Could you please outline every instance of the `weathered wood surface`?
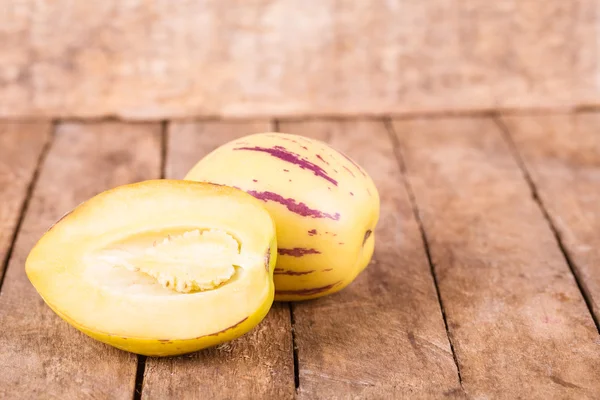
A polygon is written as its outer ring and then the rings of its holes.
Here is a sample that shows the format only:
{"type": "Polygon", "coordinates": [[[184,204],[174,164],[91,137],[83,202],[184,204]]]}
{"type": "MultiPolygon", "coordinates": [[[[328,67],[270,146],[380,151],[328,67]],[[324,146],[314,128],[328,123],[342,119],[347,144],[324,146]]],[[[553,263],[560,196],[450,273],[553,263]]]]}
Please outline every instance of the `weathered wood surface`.
{"type": "MultiPolygon", "coordinates": [[[[172,358],[149,358],[146,363],[142,397],[150,399],[286,399],[294,398],[294,368],[290,314],[288,305],[284,303],[274,305],[267,316],[255,329],[238,339],[210,349],[189,355],[172,358]]],[[[239,123],[215,123],[191,123],[174,124],[170,126],[167,147],[166,177],[181,179],[193,165],[209,152],[223,143],[248,134],[273,130],[269,122],[239,123]]]]}
{"type": "MultiPolygon", "coordinates": [[[[142,398],[293,398],[310,399],[383,398],[599,398],[600,338],[585,301],[551,229],[555,227],[592,307],[598,310],[598,224],[599,207],[598,176],[600,114],[501,118],[444,118],[397,120],[388,126],[381,120],[363,119],[280,122],[279,130],[323,139],[358,160],[373,177],[381,193],[382,209],[374,261],[347,289],[329,297],[293,305],[294,338],[287,304],[276,304],[265,320],[250,333],[230,343],[187,356],[147,360],[145,374],[137,378],[142,398]],[[295,388],[293,339],[296,345],[299,388],[295,388]],[[525,177],[529,176],[540,199],[534,198],[525,177]],[[394,134],[397,139],[399,161],[394,156],[394,134]],[[435,277],[431,275],[427,249],[432,258],[435,277]],[[446,332],[440,300],[449,326],[446,332]],[[425,247],[419,229],[425,231],[425,247]]],[[[224,142],[246,134],[275,129],[266,121],[169,123],[166,148],[161,150],[161,124],[85,123],[60,124],[53,140],[50,124],[0,124],[0,256],[6,258],[25,200],[27,204],[0,293],[0,398],[82,398],[131,399],[136,385],[136,357],[87,338],[55,316],[39,297],[25,276],[24,261],[33,244],[53,222],[80,202],[109,187],[159,176],[164,149],[166,178],[180,178],[203,155],[224,142]],[[42,159],[30,199],[25,199],[38,162],[42,159]]]]}
{"type": "Polygon", "coordinates": [[[299,365],[299,399],[369,398],[374,399],[425,396],[432,398],[461,397],[462,392],[425,251],[402,180],[389,135],[382,121],[363,121],[281,123],[279,131],[300,134],[328,142],[354,159],[373,177],[381,196],[381,216],[376,232],[376,248],[373,261],[355,282],[341,292],[318,300],[294,305],[294,326],[299,365]]]}
{"type": "Polygon", "coordinates": [[[547,116],[508,117],[502,119],[520,154],[527,170],[550,217],[559,234],[595,315],[597,321],[600,321],[600,115],[596,113],[584,113],[547,116]]]}
{"type": "Polygon", "coordinates": [[[557,107],[599,103],[597,30],[599,25],[596,0],[501,1],[475,0],[467,2],[390,0],[343,2],[332,0],[284,1],[210,0],[177,2],[161,0],[76,2],[67,0],[49,1],[3,1],[0,14],[0,117],[33,116],[121,116],[146,119],[191,116],[244,116],[407,113],[496,108],[557,107]]]}
{"type": "Polygon", "coordinates": [[[499,129],[491,119],[437,119],[431,120],[397,121],[394,125],[407,168],[408,176],[426,232],[464,388],[468,396],[475,398],[590,398],[599,398],[600,382],[597,378],[600,367],[600,338],[572,274],[540,209],[532,197],[522,173],[499,129]]]}
{"type": "Polygon", "coordinates": [[[44,162],[10,260],[0,298],[0,399],[31,399],[35,398],[78,399],[89,397],[99,399],[130,399],[134,390],[136,366],[136,357],[108,346],[84,336],[54,314],[44,303],[26,277],[24,265],[28,252],[45,231],[64,214],[81,202],[106,189],[121,184],[158,177],[160,168],[160,126],[156,124],[131,125],[110,123],[93,124],[68,124],[59,126],[55,139],[44,162]]]}
{"type": "Polygon", "coordinates": [[[15,232],[24,207],[30,186],[40,159],[51,135],[52,125],[47,123],[0,123],[0,281],[1,283],[9,251],[12,245],[15,232]]]}

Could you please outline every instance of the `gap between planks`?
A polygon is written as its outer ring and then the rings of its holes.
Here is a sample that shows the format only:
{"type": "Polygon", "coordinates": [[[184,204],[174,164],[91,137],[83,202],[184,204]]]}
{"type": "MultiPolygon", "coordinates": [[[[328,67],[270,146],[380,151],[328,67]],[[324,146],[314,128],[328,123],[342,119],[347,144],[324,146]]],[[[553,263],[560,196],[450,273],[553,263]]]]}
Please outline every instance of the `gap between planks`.
{"type": "MultiPolygon", "coordinates": [[[[133,400],[141,400],[142,398],[144,377],[146,368],[147,355],[137,355],[137,363],[135,380],[133,396],[132,395],[133,400]]],[[[160,124],[161,128],[160,135],[161,146],[160,161],[160,179],[164,179],[166,175],[166,168],[168,149],[168,131],[169,121],[163,120],[160,124]]]]}
{"type": "Polygon", "coordinates": [[[20,209],[18,217],[2,267],[0,270],[0,291],[1,293],[4,281],[6,276],[9,263],[12,257],[13,250],[25,216],[29,207],[31,197],[39,176],[42,166],[51,147],[54,141],[58,121],[52,121],[49,128],[50,132],[49,138],[43,147],[38,158],[37,163],[26,190],[26,193],[20,209]]]}
{"type": "MultiPolygon", "coordinates": [[[[177,138],[178,133],[184,133],[179,131],[182,126],[189,128],[193,125],[197,125],[199,127],[204,126],[205,129],[200,129],[199,136],[206,138],[193,146],[199,145],[203,150],[199,153],[207,153],[213,148],[225,141],[224,137],[216,136],[211,130],[216,127],[219,131],[220,122],[203,124],[177,124],[170,121],[166,121],[163,126],[163,141],[162,146],[163,154],[163,173],[161,177],[171,179],[181,179],[188,167],[186,161],[179,164],[176,172],[173,171],[173,163],[180,161],[176,153],[173,152],[181,151],[182,142],[177,138]],[[207,140],[211,143],[199,143],[207,140]]],[[[159,363],[154,357],[147,357],[145,365],[140,365],[138,370],[136,386],[137,390],[134,394],[134,399],[153,398],[163,390],[168,390],[168,386],[165,386],[164,379],[161,384],[156,380],[161,378],[161,371],[168,376],[168,365],[171,361],[173,366],[178,367],[181,373],[185,371],[185,365],[182,365],[180,357],[173,360],[163,360],[159,363]]],[[[290,361],[288,369],[285,374],[289,379],[290,385],[288,387],[290,394],[294,392],[292,355],[293,351],[292,346],[285,346],[284,352],[286,357],[290,361]]],[[[265,120],[260,123],[254,124],[256,131],[273,131],[275,126],[274,120],[265,120]]],[[[218,345],[216,349],[205,352],[199,352],[198,359],[208,357],[210,362],[211,357],[227,355],[222,353],[224,350],[219,350],[218,345]]],[[[233,343],[235,349],[237,344],[236,358],[242,357],[247,358],[244,352],[240,352],[244,346],[248,349],[248,343],[244,344],[243,340],[233,343]]],[[[290,317],[286,315],[284,320],[279,320],[279,323],[285,324],[289,342],[286,343],[291,344],[291,333],[289,330],[290,317]]],[[[216,368],[213,373],[219,373],[219,365],[224,365],[227,369],[227,363],[213,363],[216,368]]],[[[253,390],[266,390],[270,388],[264,386],[264,381],[262,387],[260,384],[253,390]]],[[[275,314],[283,317],[283,309],[278,307],[275,314]]],[[[192,159],[200,156],[200,154],[193,155],[187,154],[188,162],[192,159]]],[[[224,133],[231,129],[227,123],[224,123],[224,133]]],[[[291,305],[283,303],[286,313],[291,305]]],[[[188,360],[192,364],[188,365],[194,369],[194,361],[188,360]]],[[[255,334],[264,336],[259,329],[255,334]]],[[[245,378],[246,376],[242,373],[240,377],[245,378]]],[[[222,391],[217,397],[223,396],[222,391]]],[[[263,364],[263,366],[269,366],[269,363],[263,364]]],[[[254,349],[252,344],[249,349],[254,349]]],[[[161,393],[166,396],[166,391],[161,393]]],[[[233,121],[238,123],[241,121],[233,121]]],[[[198,390],[197,388],[190,390],[198,390]]],[[[274,326],[272,321],[271,326],[274,326]]],[[[219,393],[219,391],[214,392],[219,393]]]]}
{"type": "Polygon", "coordinates": [[[542,199],[520,152],[510,133],[508,126],[502,120],[499,114],[495,114],[492,119],[499,129],[520,169],[523,176],[530,190],[533,199],[541,210],[543,215],[555,238],[559,248],[572,274],[598,332],[600,335],[600,322],[594,312],[590,293],[585,283],[577,266],[569,254],[560,233],[552,219],[542,199]]]}
{"type": "MultiPolygon", "coordinates": [[[[296,341],[295,323],[294,310],[294,302],[288,302],[289,311],[290,315],[290,319],[292,342],[293,361],[294,375],[294,381],[296,393],[297,393],[300,387],[300,373],[299,368],[298,347],[296,341]]],[[[272,119],[271,124],[272,130],[275,132],[280,132],[280,119],[272,119]]]]}
{"type": "Polygon", "coordinates": [[[458,378],[461,389],[464,391],[460,367],[455,350],[453,340],[449,330],[446,313],[442,297],[439,288],[437,275],[435,270],[435,266],[432,260],[429,242],[421,217],[412,186],[406,176],[406,166],[400,150],[400,143],[390,118],[386,118],[382,121],[385,126],[392,145],[394,154],[401,173],[403,183],[408,195],[414,216],[417,222],[421,236],[434,285],[438,302],[440,307],[447,336],[455,365],[456,365],[458,378]]]}

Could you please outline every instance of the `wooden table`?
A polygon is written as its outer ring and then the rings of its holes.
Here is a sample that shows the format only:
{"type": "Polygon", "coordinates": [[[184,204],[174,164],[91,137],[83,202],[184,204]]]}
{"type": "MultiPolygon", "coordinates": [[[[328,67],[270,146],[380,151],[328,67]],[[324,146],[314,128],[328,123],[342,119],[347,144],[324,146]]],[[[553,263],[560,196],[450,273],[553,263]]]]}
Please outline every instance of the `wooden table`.
{"type": "Polygon", "coordinates": [[[149,123],[104,121],[0,122],[0,398],[5,399],[168,399],[287,399],[505,398],[576,399],[600,397],[600,113],[549,115],[485,115],[419,118],[247,121],[172,121],[149,123]],[[120,351],[85,337],[53,314],[30,285],[24,271],[24,261],[31,247],[55,220],[82,201],[112,186],[158,177],[180,178],[197,160],[219,144],[245,134],[276,129],[322,139],[351,155],[372,175],[380,191],[382,203],[374,260],[352,285],[340,293],[312,302],[275,305],[265,320],[250,333],[237,340],[206,351],[175,358],[145,358],[120,351]]]}

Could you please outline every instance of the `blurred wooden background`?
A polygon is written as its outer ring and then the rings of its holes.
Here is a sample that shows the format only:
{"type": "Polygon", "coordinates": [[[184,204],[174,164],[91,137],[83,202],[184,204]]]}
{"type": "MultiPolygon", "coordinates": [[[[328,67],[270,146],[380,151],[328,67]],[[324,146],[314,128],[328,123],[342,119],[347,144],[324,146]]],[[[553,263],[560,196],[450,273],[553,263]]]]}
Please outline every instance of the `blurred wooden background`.
{"type": "Polygon", "coordinates": [[[0,118],[121,117],[135,119],[162,119],[221,116],[225,117],[375,115],[461,112],[466,110],[567,109],[596,105],[600,102],[599,39],[600,3],[596,0],[464,0],[391,0],[357,1],[313,0],[199,0],[195,1],[141,0],[120,1],[24,0],[0,0],[0,118]]]}

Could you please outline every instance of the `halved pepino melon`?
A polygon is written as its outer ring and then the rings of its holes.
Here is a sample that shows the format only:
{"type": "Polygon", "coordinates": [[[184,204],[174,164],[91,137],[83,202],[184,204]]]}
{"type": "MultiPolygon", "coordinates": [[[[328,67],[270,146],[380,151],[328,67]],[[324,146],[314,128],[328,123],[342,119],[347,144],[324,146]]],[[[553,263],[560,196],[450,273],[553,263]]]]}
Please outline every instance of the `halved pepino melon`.
{"type": "Polygon", "coordinates": [[[121,349],[143,355],[162,356],[188,353],[234,339],[249,331],[263,319],[272,305],[274,295],[273,272],[276,259],[276,235],[274,223],[260,201],[238,189],[211,184],[171,180],[153,180],[119,187],[100,194],[80,205],[54,225],[39,241],[30,253],[26,262],[26,272],[32,284],[51,309],[73,326],[91,337],[121,349]]]}

